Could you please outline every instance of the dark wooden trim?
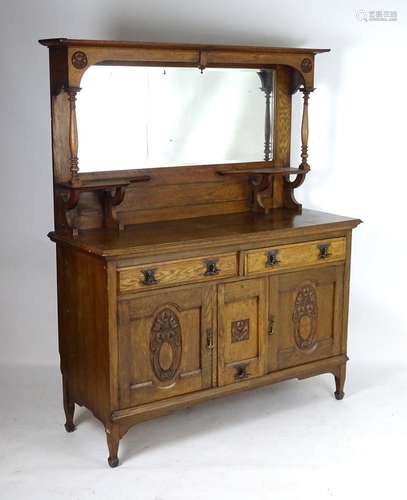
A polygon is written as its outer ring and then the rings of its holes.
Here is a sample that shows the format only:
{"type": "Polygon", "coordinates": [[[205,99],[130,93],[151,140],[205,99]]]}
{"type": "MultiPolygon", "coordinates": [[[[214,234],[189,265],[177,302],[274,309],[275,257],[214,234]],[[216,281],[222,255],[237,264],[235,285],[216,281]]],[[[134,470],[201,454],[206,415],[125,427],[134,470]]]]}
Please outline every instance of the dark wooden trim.
{"type": "Polygon", "coordinates": [[[274,47],[247,45],[248,46],[234,45],[200,44],[172,43],[134,41],[119,41],[97,40],[79,39],[58,38],[40,39],[39,44],[49,47],[92,47],[115,48],[159,48],[168,49],[172,48],[176,49],[221,50],[230,50],[256,52],[268,52],[273,53],[280,52],[296,54],[315,54],[328,52],[332,49],[298,48],[274,47]]]}
{"type": "Polygon", "coordinates": [[[169,399],[112,412],[111,419],[115,422],[128,418],[149,415],[153,417],[155,413],[159,413],[162,411],[179,409],[183,407],[232,394],[246,390],[257,388],[295,378],[302,379],[320,374],[327,373],[339,366],[346,364],[348,357],[344,354],[336,356],[290,368],[276,371],[261,377],[248,380],[244,380],[236,384],[213,388],[185,395],[173,397],[169,399]]]}

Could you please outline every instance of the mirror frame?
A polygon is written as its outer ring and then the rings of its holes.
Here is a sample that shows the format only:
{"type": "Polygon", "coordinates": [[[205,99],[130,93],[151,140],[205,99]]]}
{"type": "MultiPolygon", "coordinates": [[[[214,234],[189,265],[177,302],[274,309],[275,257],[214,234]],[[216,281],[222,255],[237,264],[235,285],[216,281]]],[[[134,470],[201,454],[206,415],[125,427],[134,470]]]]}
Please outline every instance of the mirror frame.
{"type": "MultiPolygon", "coordinates": [[[[54,174],[58,181],[69,182],[73,185],[79,185],[85,173],[79,174],[78,149],[78,135],[76,121],[76,96],[79,91],[82,78],[87,69],[94,65],[113,65],[166,66],[198,68],[202,70],[206,68],[242,68],[262,70],[276,69],[282,66],[290,68],[290,81],[288,85],[290,97],[301,87],[307,92],[312,92],[314,81],[314,55],[330,49],[298,49],[263,47],[155,43],[108,41],[79,40],[59,38],[39,40],[41,44],[47,46],[50,51],[50,75],[51,97],[57,99],[63,94],[66,101],[54,107],[53,115],[58,114],[60,119],[65,114],[65,123],[53,123],[53,137],[60,136],[63,131],[64,151],[70,155],[67,169],[66,155],[60,156],[54,155],[54,174]]],[[[277,150],[272,161],[266,165],[282,163],[278,149],[289,150],[290,139],[287,135],[291,125],[291,117],[284,110],[285,117],[288,122],[282,135],[277,129],[275,133],[274,146],[277,150]]],[[[96,172],[102,178],[107,176],[106,172],[96,172]]],[[[275,91],[279,93],[279,83],[277,82],[275,91]]],[[[246,162],[245,167],[250,166],[251,162],[246,162]]],[[[280,119],[276,115],[275,124],[280,119]]]]}

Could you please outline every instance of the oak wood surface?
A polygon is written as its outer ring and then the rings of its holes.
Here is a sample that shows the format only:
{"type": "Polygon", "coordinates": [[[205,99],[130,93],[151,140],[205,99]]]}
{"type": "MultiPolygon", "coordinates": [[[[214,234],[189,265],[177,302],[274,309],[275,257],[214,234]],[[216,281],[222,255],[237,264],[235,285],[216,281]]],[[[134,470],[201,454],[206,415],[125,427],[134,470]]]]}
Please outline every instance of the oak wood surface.
{"type": "Polygon", "coordinates": [[[265,354],[267,323],[267,311],[266,280],[261,279],[225,284],[218,287],[218,382],[219,386],[237,383],[247,379],[263,376],[265,368],[265,354]]]}
{"type": "Polygon", "coordinates": [[[302,236],[307,233],[339,231],[350,229],[357,226],[361,220],[305,209],[299,214],[295,211],[275,209],[269,216],[250,213],[233,214],[222,216],[212,216],[129,226],[122,232],[102,230],[90,230],[79,234],[78,239],[73,238],[68,232],[50,232],[49,237],[54,241],[63,242],[89,252],[104,256],[115,257],[127,255],[151,253],[152,247],[156,253],[161,250],[189,248],[203,243],[206,247],[209,241],[211,245],[226,243],[235,244],[244,241],[252,241],[256,243],[261,240],[293,236],[302,236]]]}
{"type": "Polygon", "coordinates": [[[74,404],[85,405],[104,424],[111,468],[118,465],[119,440],[133,424],[197,403],[292,378],[300,379],[324,373],[334,374],[336,399],[343,399],[347,357],[347,321],[349,297],[351,233],[361,220],[301,208],[292,191],[303,182],[308,166],[308,98],[314,87],[315,55],[326,49],[294,49],[263,47],[49,39],[40,42],[49,47],[55,229],[49,235],[57,247],[59,345],[67,432],[75,431],[74,404]],[[274,69],[273,154],[272,161],[183,167],[80,173],[75,101],[84,72],[94,64],[170,66],[274,69]],[[291,167],[291,97],[298,89],[304,93],[302,132],[301,169],[291,167]],[[291,183],[288,174],[298,175],[291,183]]]}
{"type": "Polygon", "coordinates": [[[273,322],[273,333],[269,337],[269,370],[281,369],[345,353],[341,351],[343,311],[343,280],[344,266],[340,265],[285,274],[270,277],[270,295],[269,299],[270,317],[273,322]],[[315,297],[303,295],[312,292],[315,297]]]}
{"type": "Polygon", "coordinates": [[[201,390],[212,385],[212,362],[213,350],[209,349],[207,343],[207,330],[213,328],[213,287],[200,286],[179,291],[164,292],[154,296],[154,300],[149,296],[121,302],[118,313],[119,327],[120,407],[124,408],[152,401],[170,398],[177,395],[201,390]],[[155,362],[151,362],[152,350],[151,344],[157,321],[161,321],[156,332],[163,343],[158,342],[155,362]],[[179,345],[170,345],[173,331],[167,333],[166,329],[171,328],[171,320],[175,321],[175,328],[179,329],[179,345]],[[170,365],[175,359],[179,353],[178,365],[171,372],[170,365]]]}
{"type": "Polygon", "coordinates": [[[195,48],[202,49],[207,48],[225,50],[223,49],[242,51],[240,50],[255,51],[297,53],[312,53],[316,54],[330,51],[330,49],[296,48],[245,45],[247,46],[238,45],[226,45],[204,44],[182,43],[143,42],[139,41],[98,40],[82,39],[72,39],[60,37],[39,40],[40,44],[50,47],[54,46],[97,47],[141,47],[195,48]]]}
{"type": "Polygon", "coordinates": [[[291,268],[297,268],[307,266],[315,266],[319,264],[344,260],[346,255],[346,238],[334,238],[290,245],[275,245],[277,246],[248,251],[246,255],[245,271],[248,275],[252,275],[270,273],[291,268]],[[329,254],[325,257],[321,258],[321,245],[327,245],[329,254]],[[268,253],[274,253],[276,261],[272,266],[269,262],[268,253]]]}
{"type": "Polygon", "coordinates": [[[135,423],[151,418],[155,418],[159,416],[168,414],[172,411],[190,406],[192,404],[203,402],[244,391],[295,378],[302,379],[326,373],[331,373],[336,370],[338,366],[343,366],[347,363],[348,359],[346,355],[339,355],[285,369],[275,371],[261,377],[241,381],[239,384],[235,384],[199,391],[188,395],[184,395],[155,403],[147,404],[112,412],[112,421],[117,422],[123,420],[122,436],[128,428],[135,423]],[[127,426],[124,420],[134,418],[127,426]]]}
{"type": "Polygon", "coordinates": [[[191,282],[205,282],[222,279],[238,275],[238,259],[236,254],[219,255],[215,253],[213,254],[192,259],[184,259],[175,261],[158,263],[157,265],[149,265],[133,266],[126,268],[121,268],[118,272],[119,292],[124,293],[132,291],[151,289],[191,282]],[[144,272],[152,269],[156,283],[150,284],[145,282],[144,272]],[[213,261],[216,266],[216,274],[212,274],[208,273],[208,265],[213,261]]]}

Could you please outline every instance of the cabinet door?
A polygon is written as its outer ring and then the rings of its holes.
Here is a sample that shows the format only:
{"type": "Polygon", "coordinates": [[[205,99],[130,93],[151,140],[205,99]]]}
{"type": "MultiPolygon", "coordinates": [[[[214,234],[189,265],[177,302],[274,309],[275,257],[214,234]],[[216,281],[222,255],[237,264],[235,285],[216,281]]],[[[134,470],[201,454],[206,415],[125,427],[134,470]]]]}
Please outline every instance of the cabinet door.
{"type": "Polygon", "coordinates": [[[267,283],[266,278],[241,281],[218,286],[218,384],[221,386],[260,376],[264,373],[265,350],[267,331],[266,321],[267,311],[267,283]]]}
{"type": "Polygon", "coordinates": [[[216,293],[213,286],[199,286],[180,290],[172,289],[164,293],[149,292],[138,298],[119,302],[119,369],[121,408],[128,407],[203,389],[212,386],[213,325],[216,293]]]}
{"type": "Polygon", "coordinates": [[[318,359],[340,354],[340,344],[342,332],[343,310],[343,287],[344,269],[341,265],[312,270],[276,275],[270,278],[269,286],[270,294],[270,318],[268,357],[268,372],[309,362],[318,359]]]}

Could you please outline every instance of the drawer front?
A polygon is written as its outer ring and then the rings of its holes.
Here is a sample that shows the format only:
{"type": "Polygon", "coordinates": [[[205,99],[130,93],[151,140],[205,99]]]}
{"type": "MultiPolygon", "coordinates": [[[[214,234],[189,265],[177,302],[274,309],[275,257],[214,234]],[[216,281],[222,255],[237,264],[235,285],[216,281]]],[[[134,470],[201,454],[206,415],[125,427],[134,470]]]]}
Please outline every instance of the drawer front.
{"type": "Polygon", "coordinates": [[[278,271],[283,269],[298,268],[305,266],[312,266],[329,262],[341,261],[345,259],[346,251],[346,242],[345,238],[336,238],[334,239],[329,239],[289,245],[282,245],[250,251],[246,254],[245,265],[245,271],[247,275],[255,275],[278,271]]]}
{"type": "Polygon", "coordinates": [[[155,288],[193,282],[204,282],[231,277],[237,276],[238,272],[238,263],[236,254],[224,254],[219,255],[148,264],[119,269],[118,272],[118,284],[120,293],[149,290],[155,288]]]}

